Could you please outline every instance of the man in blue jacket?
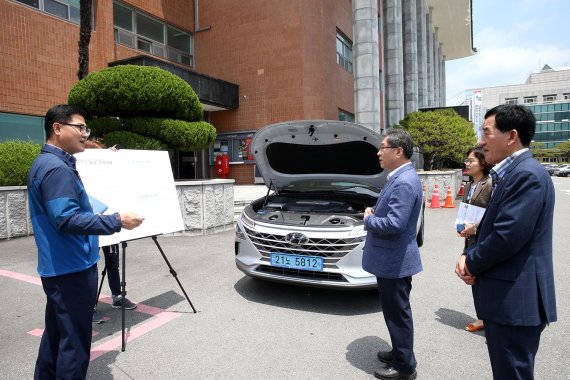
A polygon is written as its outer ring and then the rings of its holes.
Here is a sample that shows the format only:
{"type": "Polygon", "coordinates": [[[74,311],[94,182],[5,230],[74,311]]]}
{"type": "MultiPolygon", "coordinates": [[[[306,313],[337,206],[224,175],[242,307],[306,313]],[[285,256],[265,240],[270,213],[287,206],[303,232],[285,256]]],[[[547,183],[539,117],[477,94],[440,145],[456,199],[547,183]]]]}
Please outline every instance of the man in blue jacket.
{"type": "Polygon", "coordinates": [[[552,248],[553,214],[555,197],[552,181],[546,170],[532,156],[528,147],[534,135],[536,122],[533,114],[526,107],[517,105],[500,105],[488,111],[485,116],[481,141],[487,162],[496,164],[490,173],[493,178],[492,196],[485,215],[480,223],[476,237],[477,243],[469,247],[456,264],[456,273],[466,283],[472,285],[476,311],[479,319],[484,321],[487,343],[494,379],[534,379],[534,362],[542,332],[547,324],[557,320],[554,282],[552,248]]]}
{"type": "Polygon", "coordinates": [[[383,169],[390,171],[385,185],[374,208],[366,208],[364,216],[364,224],[367,235],[363,256],[363,268],[376,276],[384,318],[390,335],[392,350],[377,352],[378,359],[387,365],[374,372],[375,377],[382,379],[413,379],[417,378],[416,361],[413,349],[413,320],[409,298],[412,285],[412,276],[420,272],[422,268],[418,245],[416,241],[417,225],[422,205],[422,188],[420,180],[410,161],[413,151],[412,139],[405,130],[391,127],[385,134],[378,153],[380,164],[383,169]]]}
{"type": "Polygon", "coordinates": [[[85,379],[88,368],[92,333],[91,319],[95,302],[97,287],[98,235],[108,235],[119,231],[123,228],[132,229],[140,225],[144,218],[131,213],[116,213],[112,215],[94,214],[89,199],[75,166],[76,160],[73,154],[82,152],[90,131],[85,122],[85,112],[75,106],[59,105],[50,109],[45,116],[46,143],[32,165],[27,183],[31,219],[38,252],[38,270],[47,299],[45,314],[45,328],[41,341],[33,379],[85,379]]]}

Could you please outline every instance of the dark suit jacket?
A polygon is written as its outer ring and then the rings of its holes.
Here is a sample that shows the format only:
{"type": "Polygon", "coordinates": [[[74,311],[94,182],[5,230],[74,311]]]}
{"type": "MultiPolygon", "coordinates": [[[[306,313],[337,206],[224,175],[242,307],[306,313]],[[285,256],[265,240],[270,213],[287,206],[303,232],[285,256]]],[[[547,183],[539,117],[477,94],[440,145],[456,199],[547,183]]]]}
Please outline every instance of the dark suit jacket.
{"type": "Polygon", "coordinates": [[[477,276],[473,291],[477,314],[480,319],[505,325],[520,326],[537,326],[544,322],[549,323],[557,320],[553,271],[552,244],[554,193],[552,181],[546,170],[526,151],[518,156],[508,168],[503,178],[497,184],[485,215],[479,226],[477,243],[466,249],[466,265],[471,274],[477,276]]]}
{"type": "Polygon", "coordinates": [[[407,165],[391,176],[385,185],[379,197],[375,207],[374,215],[369,216],[365,221],[364,225],[367,235],[363,255],[363,269],[379,277],[392,279],[407,277],[420,272],[422,268],[418,245],[416,241],[417,229],[417,222],[420,214],[422,202],[422,187],[418,176],[412,165],[407,165]]]}
{"type": "MultiPolygon", "coordinates": [[[[487,175],[481,179],[474,192],[474,193],[469,202],[467,202],[468,195],[473,184],[473,182],[469,182],[466,187],[463,198],[463,202],[468,203],[472,205],[484,208],[487,208],[489,202],[491,197],[492,189],[492,179],[487,175]]],[[[476,239],[476,235],[473,235],[466,239],[465,240],[465,248],[475,243],[476,239]]]]}

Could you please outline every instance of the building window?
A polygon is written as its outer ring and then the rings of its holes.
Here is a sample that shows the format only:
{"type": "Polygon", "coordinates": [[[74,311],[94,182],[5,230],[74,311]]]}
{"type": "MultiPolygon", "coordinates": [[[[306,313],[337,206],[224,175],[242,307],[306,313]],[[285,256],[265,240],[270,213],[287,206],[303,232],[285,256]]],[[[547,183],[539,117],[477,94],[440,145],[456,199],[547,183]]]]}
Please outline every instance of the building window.
{"type": "Polygon", "coordinates": [[[220,154],[227,154],[230,163],[253,163],[254,161],[253,153],[251,150],[251,141],[255,131],[251,131],[249,132],[243,132],[231,134],[219,134],[213,145],[209,149],[209,161],[211,165],[215,165],[216,157],[220,154]]]}
{"type": "Polygon", "coordinates": [[[80,24],[80,1],[78,0],[14,0],[16,1],[37,9],[41,11],[58,17],[72,22],[76,24],[80,24]]]}
{"type": "Polygon", "coordinates": [[[351,73],[353,72],[352,51],[352,42],[341,33],[337,31],[336,41],[337,59],[337,63],[349,72],[351,73]]]}
{"type": "Polygon", "coordinates": [[[551,103],[557,100],[557,95],[555,94],[553,95],[543,95],[543,102],[547,103],[551,103]]]}
{"type": "Polygon", "coordinates": [[[518,98],[506,98],[505,100],[505,104],[518,104],[518,98]]]}
{"type": "Polygon", "coordinates": [[[529,104],[536,103],[537,101],[537,97],[535,96],[531,96],[529,97],[524,97],[524,102],[525,104],[529,104]]]}
{"type": "Polygon", "coordinates": [[[117,2],[114,2],[113,7],[114,33],[115,42],[124,45],[143,51],[153,55],[163,57],[175,62],[193,66],[193,36],[190,34],[117,2]]]}
{"type": "Polygon", "coordinates": [[[349,112],[345,111],[341,109],[338,109],[338,119],[339,121],[343,121],[354,122],[355,120],[355,115],[349,112]]]}
{"type": "Polygon", "coordinates": [[[564,93],[563,95],[563,99],[566,100],[570,100],[570,93],[564,93]]]}
{"type": "Polygon", "coordinates": [[[16,140],[31,141],[37,144],[41,144],[45,143],[44,120],[42,117],[33,116],[0,112],[0,142],[11,140],[16,140]]]}

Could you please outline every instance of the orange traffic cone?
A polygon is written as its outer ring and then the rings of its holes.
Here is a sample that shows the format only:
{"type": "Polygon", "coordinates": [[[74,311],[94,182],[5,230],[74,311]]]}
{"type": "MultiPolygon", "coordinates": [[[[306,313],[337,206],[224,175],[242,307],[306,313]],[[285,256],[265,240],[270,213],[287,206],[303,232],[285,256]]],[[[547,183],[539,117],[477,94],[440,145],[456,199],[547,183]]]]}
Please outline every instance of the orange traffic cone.
{"type": "Polygon", "coordinates": [[[448,187],[445,202],[444,206],[441,207],[446,208],[454,208],[457,207],[453,205],[452,195],[451,188],[449,185],[448,187]]]}
{"type": "Polygon", "coordinates": [[[464,195],[465,183],[463,182],[462,181],[460,189],[457,195],[459,197],[463,197],[464,195]]]}
{"type": "Polygon", "coordinates": [[[440,208],[440,198],[439,191],[437,183],[434,187],[434,191],[432,195],[431,202],[429,208],[440,208]]]}

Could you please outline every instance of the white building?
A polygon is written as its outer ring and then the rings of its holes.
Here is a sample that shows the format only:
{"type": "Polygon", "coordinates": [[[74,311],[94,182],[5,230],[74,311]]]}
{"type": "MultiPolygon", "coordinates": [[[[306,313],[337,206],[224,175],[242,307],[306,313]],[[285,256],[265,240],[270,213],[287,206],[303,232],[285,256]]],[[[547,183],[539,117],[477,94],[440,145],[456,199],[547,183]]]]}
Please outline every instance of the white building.
{"type": "Polygon", "coordinates": [[[569,118],[570,108],[570,67],[555,70],[546,64],[539,73],[531,73],[524,84],[519,84],[466,90],[466,104],[470,105],[471,119],[475,126],[476,132],[479,138],[484,114],[490,109],[501,104],[523,104],[529,107],[537,119],[537,127],[534,141],[544,143],[546,148],[551,148],[562,142],[567,142],[570,138],[570,122],[569,118]]]}

